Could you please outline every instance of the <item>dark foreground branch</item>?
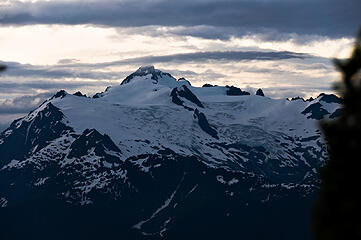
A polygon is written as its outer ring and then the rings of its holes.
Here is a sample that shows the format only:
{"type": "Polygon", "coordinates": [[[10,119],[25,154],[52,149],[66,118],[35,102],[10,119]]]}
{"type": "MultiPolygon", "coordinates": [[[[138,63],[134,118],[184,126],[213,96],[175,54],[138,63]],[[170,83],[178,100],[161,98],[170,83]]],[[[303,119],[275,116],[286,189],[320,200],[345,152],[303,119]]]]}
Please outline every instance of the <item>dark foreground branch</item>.
{"type": "Polygon", "coordinates": [[[340,91],[343,101],[343,108],[341,116],[337,120],[324,122],[320,124],[329,147],[329,160],[326,165],[321,171],[321,187],[318,200],[313,210],[313,231],[314,239],[318,240],[349,239],[361,239],[361,70],[361,30],[351,56],[347,61],[335,60],[336,65],[343,75],[340,91]]]}

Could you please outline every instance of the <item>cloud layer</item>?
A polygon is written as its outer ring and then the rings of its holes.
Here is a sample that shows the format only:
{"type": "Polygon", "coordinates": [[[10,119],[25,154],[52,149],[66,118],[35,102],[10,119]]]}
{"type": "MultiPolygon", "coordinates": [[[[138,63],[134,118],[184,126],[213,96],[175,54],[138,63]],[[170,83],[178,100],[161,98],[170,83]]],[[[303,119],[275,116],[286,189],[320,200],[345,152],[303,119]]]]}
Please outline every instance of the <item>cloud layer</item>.
{"type": "MultiPolygon", "coordinates": [[[[1,75],[0,82],[0,93],[4,93],[8,96],[18,97],[22,94],[34,94],[65,89],[71,92],[81,90],[88,94],[92,94],[103,90],[106,86],[118,84],[129,74],[134,71],[140,66],[150,64],[172,74],[176,77],[185,77],[197,86],[202,85],[206,82],[221,85],[229,84],[244,87],[261,87],[265,88],[278,86],[278,88],[287,86],[290,88],[299,87],[309,88],[308,79],[313,79],[313,88],[324,86],[326,81],[333,72],[328,59],[313,56],[308,54],[285,51],[262,51],[224,51],[198,52],[166,55],[160,56],[148,56],[129,58],[107,62],[91,63],[82,63],[69,59],[60,60],[59,64],[43,66],[39,65],[23,64],[12,62],[0,62],[8,66],[8,70],[1,75]]],[[[273,94],[274,97],[284,97],[283,94],[273,94]]],[[[302,92],[300,88],[298,95],[302,92]]]]}
{"type": "Polygon", "coordinates": [[[43,93],[41,94],[26,96],[17,97],[13,99],[9,99],[2,102],[0,102],[0,114],[20,114],[27,113],[39,106],[44,100],[52,96],[53,93],[43,93]]]}
{"type": "MultiPolygon", "coordinates": [[[[162,63],[169,63],[173,64],[180,63],[187,63],[224,62],[259,61],[270,61],[294,59],[316,58],[308,54],[285,51],[213,51],[211,52],[197,52],[165,55],[161,56],[147,56],[131,58],[107,62],[97,63],[82,63],[69,59],[65,59],[59,60],[59,64],[55,65],[39,66],[28,64],[22,64],[15,62],[4,62],[0,61],[0,64],[7,65],[7,71],[2,73],[4,77],[19,78],[37,78],[64,79],[68,78],[75,79],[102,80],[117,80],[123,73],[116,71],[100,71],[110,67],[130,65],[137,66],[162,63]]],[[[44,84],[41,81],[29,83],[23,82],[20,84],[25,87],[31,87],[43,89],[60,87],[58,83],[44,84]]],[[[0,89],[15,88],[17,83],[7,83],[3,81],[0,89]]],[[[85,84],[74,81],[68,83],[69,86],[77,87],[85,84]]],[[[91,82],[86,83],[92,85],[91,82]]],[[[317,59],[323,59],[319,57],[317,59]]]]}
{"type": "Polygon", "coordinates": [[[264,0],[233,0],[229,1],[217,0],[199,0],[167,1],[163,0],[153,1],[136,0],[128,1],[113,0],[95,1],[58,1],[18,2],[14,1],[0,6],[0,23],[5,24],[23,25],[30,24],[91,24],[118,27],[135,27],[155,25],[162,26],[185,26],[185,29],[176,31],[177,34],[192,35],[208,38],[223,38],[229,35],[264,34],[273,39],[293,33],[311,35],[317,35],[333,37],[353,36],[361,21],[361,16],[359,12],[361,5],[360,0],[264,0]],[[218,31],[208,32],[206,27],[190,28],[196,26],[207,26],[216,27],[218,31]]]}
{"type": "Polygon", "coordinates": [[[6,129],[14,119],[17,119],[26,115],[31,111],[38,107],[44,100],[50,97],[53,93],[46,92],[48,93],[17,97],[12,99],[8,99],[4,101],[0,101],[0,132],[6,129]]]}
{"type": "Polygon", "coordinates": [[[79,63],[71,64],[67,65],[67,67],[98,67],[105,67],[121,65],[127,65],[131,64],[140,65],[144,65],[160,63],[186,63],[218,61],[222,61],[233,62],[257,60],[268,61],[274,60],[295,59],[300,59],[309,58],[314,57],[308,54],[290,52],[286,51],[281,51],[277,52],[273,51],[214,51],[210,52],[197,52],[176,54],[159,56],[148,56],[132,58],[102,63],[90,64],[83,64],[79,63]]]}

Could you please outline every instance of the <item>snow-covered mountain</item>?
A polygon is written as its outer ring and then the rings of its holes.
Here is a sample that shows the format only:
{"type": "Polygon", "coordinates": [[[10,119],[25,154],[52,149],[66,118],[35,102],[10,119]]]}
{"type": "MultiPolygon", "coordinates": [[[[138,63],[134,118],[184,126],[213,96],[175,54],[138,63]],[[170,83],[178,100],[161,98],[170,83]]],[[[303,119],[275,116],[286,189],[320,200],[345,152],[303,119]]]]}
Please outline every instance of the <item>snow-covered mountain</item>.
{"type": "MultiPolygon", "coordinates": [[[[60,91],[26,116],[13,122],[10,127],[0,134],[0,215],[6,216],[0,222],[10,230],[3,233],[5,238],[36,234],[31,226],[37,223],[47,226],[45,231],[57,231],[53,224],[66,227],[62,234],[71,234],[75,238],[82,228],[73,228],[75,223],[87,229],[97,226],[93,230],[80,236],[89,238],[110,237],[120,233],[127,239],[183,239],[190,236],[205,239],[217,239],[221,237],[228,239],[266,239],[272,233],[276,239],[305,239],[307,230],[307,210],[318,187],[318,169],[325,162],[327,155],[326,146],[317,127],[319,120],[336,118],[340,111],[339,99],[334,95],[322,94],[315,99],[304,100],[300,98],[285,100],[267,98],[261,90],[251,94],[232,86],[214,86],[194,87],[184,78],[177,80],[169,74],[149,66],[140,68],[128,77],[118,86],[108,87],[105,91],[88,98],[79,93],[73,95],[60,91]],[[35,215],[44,220],[31,224],[22,222],[28,215],[35,215]],[[22,233],[14,233],[11,229],[21,221],[25,226],[22,233]],[[76,217],[69,217],[73,212],[76,217]]],[[[55,238],[61,239],[67,235],[58,234],[55,238]]]]}

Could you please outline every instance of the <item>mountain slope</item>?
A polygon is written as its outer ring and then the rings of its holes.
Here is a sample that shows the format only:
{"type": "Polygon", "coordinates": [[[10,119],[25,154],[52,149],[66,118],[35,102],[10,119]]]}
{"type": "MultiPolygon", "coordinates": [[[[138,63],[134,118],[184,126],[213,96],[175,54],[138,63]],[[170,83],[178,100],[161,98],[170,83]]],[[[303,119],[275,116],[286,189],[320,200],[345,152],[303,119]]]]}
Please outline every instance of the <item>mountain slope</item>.
{"type": "MultiPolygon", "coordinates": [[[[123,81],[121,85],[111,87],[94,98],[84,97],[80,94],[71,95],[61,91],[27,116],[13,122],[9,128],[0,134],[0,201],[1,211],[12,220],[5,223],[11,228],[13,223],[20,224],[18,218],[11,218],[23,214],[22,208],[39,209],[38,215],[56,222],[48,213],[44,204],[65,218],[68,211],[83,212],[87,207],[94,214],[92,223],[82,217],[78,218],[90,225],[94,224],[100,228],[91,238],[104,231],[109,224],[116,228],[107,232],[110,236],[118,231],[117,227],[130,238],[158,238],[181,239],[190,235],[212,239],[225,236],[229,239],[237,239],[239,225],[246,239],[266,239],[270,233],[281,239],[305,239],[305,233],[292,236],[297,229],[293,224],[306,228],[307,209],[318,186],[318,169],[326,160],[326,147],[317,128],[317,121],[334,115],[339,108],[337,97],[323,94],[311,101],[295,100],[277,100],[257,95],[227,95],[229,87],[193,87],[184,79],[177,80],[170,75],[150,67],[142,67],[123,81]],[[262,234],[251,228],[259,223],[265,229],[262,234]],[[119,218],[109,212],[108,208],[122,212],[119,218]],[[298,205],[298,210],[293,209],[294,204],[298,205]],[[108,218],[103,222],[98,221],[102,218],[108,218]],[[257,215],[265,217],[261,221],[257,215]]],[[[69,227],[69,234],[78,231],[69,227]]]]}

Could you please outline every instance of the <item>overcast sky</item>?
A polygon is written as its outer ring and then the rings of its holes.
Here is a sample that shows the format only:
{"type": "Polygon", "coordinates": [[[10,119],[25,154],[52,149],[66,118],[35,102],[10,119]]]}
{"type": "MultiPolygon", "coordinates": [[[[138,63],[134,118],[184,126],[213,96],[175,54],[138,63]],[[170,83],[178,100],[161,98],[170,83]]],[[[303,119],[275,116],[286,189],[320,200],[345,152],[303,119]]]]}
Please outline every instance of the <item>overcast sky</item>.
{"type": "Polygon", "coordinates": [[[276,98],[299,96],[315,96],[321,92],[330,92],[332,83],[339,78],[330,61],[334,57],[342,58],[348,55],[353,43],[353,38],[361,24],[361,0],[240,0],[236,1],[212,0],[183,0],[179,1],[149,0],[47,0],[0,0],[0,62],[8,66],[8,70],[0,76],[0,128],[16,117],[21,116],[36,106],[45,98],[60,89],[65,89],[70,92],[80,90],[89,95],[103,90],[106,86],[118,84],[129,74],[142,65],[152,65],[173,75],[177,78],[184,77],[191,81],[193,85],[200,86],[206,83],[235,85],[248,90],[263,88],[266,95],[276,98]]]}

